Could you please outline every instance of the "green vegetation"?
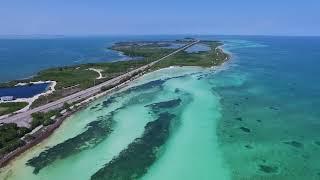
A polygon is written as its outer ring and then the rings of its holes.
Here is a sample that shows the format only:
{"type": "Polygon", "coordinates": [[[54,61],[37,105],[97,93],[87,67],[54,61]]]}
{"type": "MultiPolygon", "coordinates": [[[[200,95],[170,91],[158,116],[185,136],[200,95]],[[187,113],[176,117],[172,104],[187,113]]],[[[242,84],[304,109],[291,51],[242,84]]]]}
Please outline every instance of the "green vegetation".
{"type": "Polygon", "coordinates": [[[140,42],[134,43],[130,42],[124,43],[117,43],[110,49],[122,52],[125,55],[131,57],[142,57],[146,60],[150,62],[160,58],[174,51],[174,49],[164,48],[163,47],[171,45],[166,43],[162,44],[158,44],[164,42],[160,42],[154,41],[156,42],[148,42],[150,43],[144,42],[140,42]]]}
{"type": "Polygon", "coordinates": [[[59,108],[60,109],[53,110],[46,112],[40,112],[34,113],[30,116],[32,116],[31,128],[33,129],[41,125],[46,126],[53,124],[56,121],[52,119],[51,118],[55,116],[55,118],[60,117],[62,116],[61,111],[64,110],[70,111],[71,109],[70,110],[71,105],[67,103],[64,103],[63,107],[59,108]]]}
{"type": "Polygon", "coordinates": [[[200,43],[207,45],[212,49],[210,51],[206,51],[191,53],[185,52],[187,51],[182,51],[157,63],[152,69],[154,70],[164,68],[171,66],[193,66],[210,67],[219,65],[226,61],[229,58],[227,54],[225,53],[220,49],[218,47],[222,45],[220,42],[216,41],[201,41],[200,43]]]}
{"type": "MultiPolygon", "coordinates": [[[[41,125],[46,126],[53,124],[56,121],[50,118],[54,116],[59,117],[61,116],[60,111],[62,109],[70,109],[70,105],[66,103],[61,109],[57,110],[50,111],[45,113],[44,112],[34,113],[32,115],[31,129],[24,127],[18,127],[16,123],[2,124],[0,127],[0,157],[24,145],[25,145],[26,142],[20,139],[21,138],[28,133],[33,129],[41,125]]],[[[30,135],[25,137],[27,138],[25,139],[30,139],[28,140],[35,138],[30,135]]]]}
{"type": "Polygon", "coordinates": [[[97,74],[96,73],[92,71],[86,70],[84,68],[70,67],[61,67],[59,68],[47,69],[47,70],[39,72],[37,76],[33,78],[34,81],[45,80],[50,80],[57,81],[58,83],[56,87],[58,89],[67,88],[79,84],[80,88],[85,88],[90,87],[93,83],[92,79],[96,78],[97,74]]]}
{"type": "Polygon", "coordinates": [[[43,112],[33,113],[32,116],[31,128],[33,129],[41,125],[46,126],[53,124],[56,121],[50,118],[54,116],[57,116],[55,117],[61,116],[60,112],[57,110],[52,110],[54,111],[50,111],[45,113],[43,112]]]}
{"type": "Polygon", "coordinates": [[[13,123],[9,123],[11,124],[4,124],[0,126],[0,157],[7,153],[8,153],[14,150],[19,147],[23,146],[25,143],[24,141],[20,139],[20,138],[24,136],[25,134],[30,132],[30,129],[23,127],[17,127],[17,125],[13,123]]]}
{"type": "MultiPolygon", "coordinates": [[[[218,41],[202,41],[199,43],[209,46],[211,50],[210,51],[206,51],[191,53],[185,52],[187,51],[182,51],[174,55],[163,60],[155,65],[152,69],[153,70],[159,69],[171,66],[193,66],[210,67],[220,65],[228,59],[228,54],[225,53],[218,47],[222,45],[222,43],[218,41]]],[[[143,57],[150,62],[151,61],[158,59],[174,51],[174,49],[166,48],[162,48],[168,46],[173,43],[178,43],[185,44],[195,40],[191,38],[186,38],[186,39],[174,41],[156,42],[158,41],[152,42],[129,42],[125,43],[125,42],[115,44],[111,49],[119,51],[130,57],[143,57]]]]}
{"type": "Polygon", "coordinates": [[[0,116],[7,114],[9,114],[17,111],[27,106],[29,104],[25,102],[8,102],[6,103],[0,103],[0,116]]]}
{"type": "Polygon", "coordinates": [[[149,63],[149,61],[145,60],[134,60],[130,61],[124,61],[104,63],[93,63],[70,67],[56,68],[43,71],[38,74],[33,80],[52,80],[57,82],[56,91],[51,94],[46,96],[42,96],[33,103],[31,107],[32,108],[57,100],[61,98],[80,91],[98,84],[118,76],[149,63]],[[95,71],[87,70],[90,68],[101,69],[103,78],[98,80],[98,75],[95,71]]]}

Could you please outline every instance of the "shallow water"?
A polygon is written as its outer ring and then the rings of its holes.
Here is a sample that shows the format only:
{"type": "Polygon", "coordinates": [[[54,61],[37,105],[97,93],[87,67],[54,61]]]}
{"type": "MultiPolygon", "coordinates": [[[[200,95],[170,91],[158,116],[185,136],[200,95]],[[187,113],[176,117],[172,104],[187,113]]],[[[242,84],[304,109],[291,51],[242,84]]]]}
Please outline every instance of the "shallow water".
{"type": "Polygon", "coordinates": [[[319,109],[320,101],[320,87],[318,74],[320,65],[319,61],[320,57],[320,38],[287,37],[251,38],[250,42],[242,41],[229,41],[227,49],[234,54],[234,64],[229,69],[210,78],[213,90],[221,96],[222,116],[218,126],[218,134],[219,146],[222,150],[226,161],[229,165],[233,179],[244,179],[248,178],[255,179],[320,179],[319,166],[320,146],[316,145],[319,139],[320,121],[320,113],[319,109]]]}
{"type": "Polygon", "coordinates": [[[211,92],[208,83],[204,80],[197,80],[198,76],[194,75],[168,82],[167,84],[167,88],[177,88],[191,95],[192,101],[183,110],[180,121],[181,121],[181,125],[176,130],[169,141],[167,143],[165,152],[151,168],[148,173],[143,179],[193,179],[229,179],[228,169],[224,166],[222,156],[218,147],[216,133],[216,125],[221,115],[220,112],[219,97],[211,92]]]}
{"type": "MultiPolygon", "coordinates": [[[[148,74],[137,80],[124,90],[109,97],[102,98],[83,111],[77,113],[66,121],[51,137],[18,158],[5,168],[1,170],[0,179],[36,179],[89,179],[98,172],[114,174],[113,178],[130,177],[134,179],[272,179],[308,179],[320,179],[320,165],[318,160],[320,156],[319,122],[320,88],[318,72],[320,55],[320,38],[297,38],[249,37],[239,40],[224,37],[226,50],[232,53],[233,59],[218,69],[205,69],[193,67],[185,68],[168,68],[148,74]],[[107,115],[114,121],[111,133],[102,136],[87,136],[83,141],[77,141],[77,145],[81,145],[80,150],[62,144],[72,137],[79,137],[87,131],[89,123],[101,120],[101,116],[107,115]],[[31,159],[39,156],[40,152],[48,151],[58,144],[71,153],[64,157],[64,153],[57,151],[52,161],[44,166],[44,160],[36,162],[43,166],[37,175],[33,173],[34,167],[25,164],[31,159]],[[176,115],[170,122],[170,130],[153,128],[154,132],[147,132],[148,127],[156,122],[161,113],[168,113],[176,115]],[[136,152],[143,152],[123,162],[123,158],[136,152]],[[147,141],[158,137],[162,137],[157,145],[147,141]],[[180,98],[179,105],[168,103],[180,98]]],[[[102,176],[95,176],[96,180],[102,176]]]]}

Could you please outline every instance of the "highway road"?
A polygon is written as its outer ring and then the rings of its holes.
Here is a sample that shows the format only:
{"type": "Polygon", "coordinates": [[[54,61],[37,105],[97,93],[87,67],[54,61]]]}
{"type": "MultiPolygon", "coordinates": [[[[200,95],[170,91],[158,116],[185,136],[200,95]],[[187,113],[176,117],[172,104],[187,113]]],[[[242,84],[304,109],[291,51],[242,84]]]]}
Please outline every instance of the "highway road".
{"type": "Polygon", "coordinates": [[[83,90],[71,95],[65,97],[58,100],[33,109],[28,110],[28,111],[17,114],[0,120],[0,123],[15,123],[19,126],[29,127],[31,120],[31,114],[38,112],[44,112],[62,107],[65,103],[70,103],[85,99],[90,97],[100,92],[102,87],[107,86],[116,86],[122,83],[123,80],[133,76],[134,74],[148,70],[151,67],[160,61],[165,59],[171,56],[192,46],[200,42],[199,40],[192,42],[161,58],[148,64],[131,71],[126,73],[122,75],[107,81],[100,84],[87,89],[83,90]]]}

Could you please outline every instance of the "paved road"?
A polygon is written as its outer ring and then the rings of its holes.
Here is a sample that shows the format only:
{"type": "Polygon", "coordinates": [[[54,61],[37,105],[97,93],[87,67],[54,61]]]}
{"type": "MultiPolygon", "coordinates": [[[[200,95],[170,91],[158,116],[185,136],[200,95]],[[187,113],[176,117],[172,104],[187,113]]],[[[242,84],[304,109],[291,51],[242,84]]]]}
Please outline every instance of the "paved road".
{"type": "Polygon", "coordinates": [[[144,71],[148,69],[160,61],[173,55],[194,45],[200,42],[199,41],[199,40],[192,42],[181,48],[159,59],[148,64],[131,71],[122,75],[107,81],[100,84],[73,94],[65,97],[53,102],[44,105],[27,111],[22,113],[17,114],[0,120],[0,123],[15,123],[19,125],[17,126],[23,126],[28,127],[30,123],[31,119],[31,114],[38,112],[43,112],[62,107],[65,102],[70,103],[75,102],[79,100],[88,98],[96,94],[100,91],[102,87],[107,86],[115,86],[121,84],[121,80],[131,77],[138,72],[144,71]]]}

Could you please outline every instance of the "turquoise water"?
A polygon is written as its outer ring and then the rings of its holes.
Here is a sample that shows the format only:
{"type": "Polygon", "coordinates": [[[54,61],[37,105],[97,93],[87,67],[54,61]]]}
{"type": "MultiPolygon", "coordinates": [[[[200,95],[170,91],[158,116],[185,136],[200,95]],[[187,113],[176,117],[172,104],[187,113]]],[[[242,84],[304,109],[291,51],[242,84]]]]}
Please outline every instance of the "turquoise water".
{"type": "Polygon", "coordinates": [[[222,116],[218,126],[218,139],[226,161],[230,167],[233,179],[243,179],[247,177],[254,179],[320,179],[319,166],[320,148],[319,144],[320,114],[319,108],[320,102],[320,87],[318,74],[320,65],[319,61],[320,57],[320,38],[314,37],[270,37],[268,38],[251,38],[250,42],[242,41],[233,41],[225,48],[234,53],[234,67],[213,77],[211,83],[217,93],[221,96],[222,116]]]}
{"type": "Polygon", "coordinates": [[[319,137],[320,123],[319,119],[320,91],[319,76],[320,38],[284,37],[219,37],[226,42],[225,49],[232,53],[232,60],[219,68],[207,69],[192,67],[184,67],[168,68],[145,75],[120,92],[94,102],[87,108],[69,118],[51,137],[22,155],[1,171],[0,179],[25,180],[50,179],[150,179],[220,179],[262,179],[315,180],[320,178],[320,141],[319,137]]]}

